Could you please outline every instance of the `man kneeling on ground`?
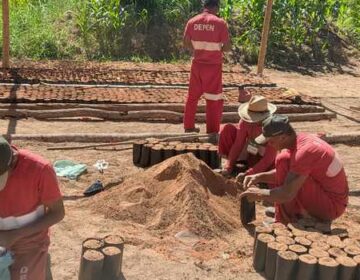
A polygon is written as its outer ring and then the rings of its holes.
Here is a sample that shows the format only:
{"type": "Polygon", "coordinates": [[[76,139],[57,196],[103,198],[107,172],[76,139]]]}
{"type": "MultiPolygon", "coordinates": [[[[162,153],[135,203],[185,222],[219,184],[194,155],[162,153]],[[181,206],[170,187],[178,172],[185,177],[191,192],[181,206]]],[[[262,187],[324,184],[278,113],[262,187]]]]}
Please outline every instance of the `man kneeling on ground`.
{"type": "Polygon", "coordinates": [[[50,242],[48,232],[49,227],[61,221],[64,216],[64,209],[62,197],[60,192],[56,175],[50,163],[39,156],[27,151],[9,145],[5,139],[0,136],[0,247],[4,247],[12,253],[14,263],[10,266],[11,280],[18,280],[24,279],[31,280],[45,280],[48,257],[48,248],[50,242]]]}
{"type": "Polygon", "coordinates": [[[296,133],[290,124],[288,118],[283,116],[275,115],[263,122],[263,134],[254,140],[260,144],[267,143],[282,152],[277,155],[275,163],[275,169],[271,171],[245,177],[244,182],[244,187],[246,190],[240,197],[246,196],[249,200],[275,202],[275,220],[284,223],[294,222],[300,218],[307,217],[312,217],[325,222],[330,222],[343,214],[347,206],[349,189],[345,171],[343,165],[334,149],[327,143],[316,136],[304,133],[296,133]],[[260,183],[274,184],[278,186],[270,190],[259,189],[256,185],[260,183]]]}
{"type": "Polygon", "coordinates": [[[227,159],[222,174],[227,177],[233,174],[237,175],[236,162],[240,160],[246,161],[249,168],[245,173],[238,174],[238,180],[242,181],[246,175],[251,175],[270,170],[274,167],[274,163],[277,151],[269,145],[257,145],[254,141],[262,132],[262,122],[273,114],[276,110],[276,106],[268,102],[266,98],[261,96],[253,96],[250,101],[241,105],[238,110],[240,121],[237,125],[231,124],[225,124],[220,133],[218,148],[219,155],[227,159]]]}

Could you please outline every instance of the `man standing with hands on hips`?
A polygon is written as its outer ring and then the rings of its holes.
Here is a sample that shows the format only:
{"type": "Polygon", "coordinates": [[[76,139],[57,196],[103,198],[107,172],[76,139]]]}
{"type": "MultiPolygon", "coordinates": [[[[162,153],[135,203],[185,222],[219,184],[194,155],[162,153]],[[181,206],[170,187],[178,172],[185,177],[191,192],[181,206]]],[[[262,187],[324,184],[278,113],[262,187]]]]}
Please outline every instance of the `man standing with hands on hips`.
{"type": "Polygon", "coordinates": [[[203,94],[206,101],[206,115],[207,133],[217,133],[219,132],[223,109],[222,80],[222,72],[223,52],[231,50],[231,44],[228,29],[226,22],[217,16],[220,5],[220,0],[203,0],[203,12],[189,20],[185,28],[184,41],[184,46],[193,52],[193,59],[191,69],[191,74],[188,94],[185,106],[184,117],[184,126],[185,132],[200,132],[199,128],[195,128],[195,118],[198,101],[203,94]]]}

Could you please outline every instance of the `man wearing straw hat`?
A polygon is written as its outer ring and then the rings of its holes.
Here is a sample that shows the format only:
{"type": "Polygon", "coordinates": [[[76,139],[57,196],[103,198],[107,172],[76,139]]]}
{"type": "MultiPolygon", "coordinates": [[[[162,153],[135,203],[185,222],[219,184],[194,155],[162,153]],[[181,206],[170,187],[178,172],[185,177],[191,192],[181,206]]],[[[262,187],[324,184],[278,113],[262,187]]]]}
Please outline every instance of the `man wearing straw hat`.
{"type": "Polygon", "coordinates": [[[189,20],[186,26],[184,36],[184,46],[193,52],[193,58],[190,77],[189,88],[184,113],[184,126],[185,132],[199,132],[199,128],[195,128],[195,117],[197,109],[198,101],[203,94],[206,101],[206,125],[207,133],[219,133],[223,109],[222,78],[222,72],[223,52],[231,50],[231,44],[228,29],[226,22],[217,16],[220,4],[220,0],[203,0],[203,12],[189,20]]]}
{"type": "Polygon", "coordinates": [[[233,173],[237,161],[242,160],[246,160],[248,166],[253,166],[244,173],[239,174],[238,179],[241,181],[245,175],[251,175],[269,170],[273,166],[276,155],[276,150],[268,145],[258,145],[253,141],[262,133],[262,122],[273,114],[276,110],[276,106],[268,102],[266,98],[261,96],[253,96],[250,101],[241,105],[238,110],[240,120],[239,125],[227,124],[221,129],[219,140],[219,155],[227,159],[226,163],[222,172],[223,175],[228,176],[233,173]]]}
{"type": "Polygon", "coordinates": [[[39,156],[25,150],[10,146],[4,138],[0,136],[0,246],[11,252],[13,259],[13,264],[10,266],[11,280],[45,280],[48,257],[48,248],[50,242],[48,232],[48,228],[62,220],[64,216],[64,207],[56,175],[50,163],[39,156]]]}
{"type": "Polygon", "coordinates": [[[330,222],[343,214],[347,205],[349,192],[347,179],[343,164],[336,152],[330,145],[315,135],[304,133],[296,133],[290,124],[287,117],[278,115],[274,115],[263,123],[263,133],[256,140],[257,143],[262,144],[267,143],[280,152],[276,157],[275,168],[271,171],[248,176],[244,180],[244,186],[247,190],[239,197],[247,196],[251,200],[262,200],[275,203],[275,220],[283,223],[294,222],[300,218],[307,217],[311,217],[324,222],[330,222]],[[278,186],[270,190],[264,190],[257,187],[257,183],[269,183],[278,186]]]}

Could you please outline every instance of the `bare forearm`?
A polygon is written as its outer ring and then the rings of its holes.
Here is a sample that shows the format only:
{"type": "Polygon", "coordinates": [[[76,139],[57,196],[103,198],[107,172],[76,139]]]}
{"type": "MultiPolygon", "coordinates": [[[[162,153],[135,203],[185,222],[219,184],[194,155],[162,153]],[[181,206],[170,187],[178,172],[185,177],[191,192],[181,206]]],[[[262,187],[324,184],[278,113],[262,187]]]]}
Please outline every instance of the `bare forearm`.
{"type": "Polygon", "coordinates": [[[18,239],[29,236],[47,229],[53,225],[59,222],[64,218],[65,212],[62,200],[59,200],[49,207],[46,212],[45,215],[33,223],[29,225],[19,229],[13,231],[13,232],[17,238],[18,239]]]}
{"type": "Polygon", "coordinates": [[[48,213],[37,221],[30,225],[20,229],[16,230],[19,237],[20,238],[28,236],[47,229],[55,224],[59,222],[63,219],[63,216],[59,215],[55,213],[48,213]]]}
{"type": "Polygon", "coordinates": [[[258,182],[271,184],[275,184],[276,182],[276,170],[274,169],[270,171],[257,174],[258,178],[258,182]]]}

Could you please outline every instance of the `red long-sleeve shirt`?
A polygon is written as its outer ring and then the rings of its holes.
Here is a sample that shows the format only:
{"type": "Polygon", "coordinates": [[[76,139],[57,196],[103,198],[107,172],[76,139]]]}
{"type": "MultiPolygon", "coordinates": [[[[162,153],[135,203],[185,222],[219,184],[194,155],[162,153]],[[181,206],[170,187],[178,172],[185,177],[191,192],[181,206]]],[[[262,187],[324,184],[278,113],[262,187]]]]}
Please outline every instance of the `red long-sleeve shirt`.
{"type": "MultiPolygon", "coordinates": [[[[262,133],[262,128],[261,123],[250,123],[240,120],[237,130],[236,138],[233,144],[230,149],[228,156],[228,161],[226,167],[230,172],[233,169],[239,156],[244,148],[248,140],[253,140],[257,137],[262,133]]],[[[247,171],[245,175],[250,175],[266,171],[274,164],[277,153],[275,149],[268,145],[266,145],[264,154],[261,160],[254,166],[247,171]]]]}

